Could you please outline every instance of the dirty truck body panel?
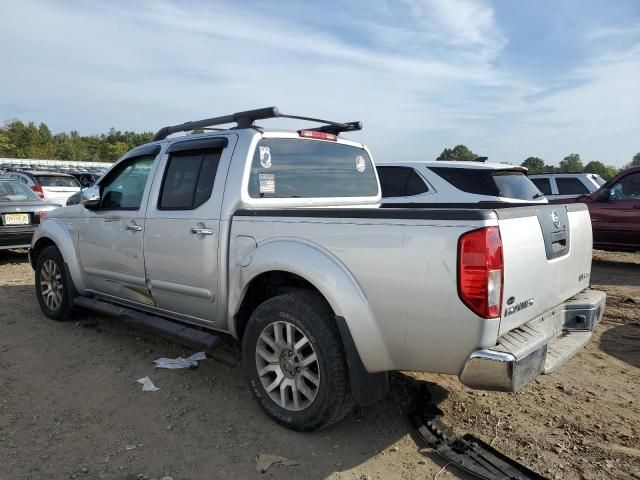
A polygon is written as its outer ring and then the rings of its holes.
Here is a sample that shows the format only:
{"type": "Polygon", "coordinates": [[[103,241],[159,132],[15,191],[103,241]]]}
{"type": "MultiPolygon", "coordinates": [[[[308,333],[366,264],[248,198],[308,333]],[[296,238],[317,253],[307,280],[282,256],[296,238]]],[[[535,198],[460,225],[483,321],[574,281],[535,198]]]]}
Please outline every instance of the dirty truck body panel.
{"type": "Polygon", "coordinates": [[[363,145],[340,138],[330,140],[303,138],[296,132],[243,128],[158,141],[129,152],[93,187],[83,193],[85,204],[65,207],[48,215],[34,236],[30,253],[33,266],[46,245],[57,245],[78,295],[92,297],[201,328],[243,337],[243,318],[257,278],[278,271],[305,282],[326,301],[337,321],[344,321],[360,362],[369,373],[397,370],[415,370],[459,375],[463,382],[475,388],[516,390],[543,372],[555,369],[585,344],[602,315],[604,296],[588,291],[592,241],[589,214],[584,205],[542,205],[489,209],[477,205],[461,208],[381,209],[378,177],[368,151],[363,145]],[[476,288],[487,288],[494,304],[493,314],[482,314],[466,296],[476,288]],[[501,263],[490,273],[492,285],[476,285],[478,271],[464,262],[480,263],[480,271],[491,261],[501,263]],[[488,244],[472,244],[478,240],[494,243],[490,261],[488,244]],[[193,192],[184,189],[195,179],[198,185],[193,192]],[[556,346],[552,343],[568,336],[572,340],[556,346]],[[90,205],[92,193],[97,195],[98,207],[90,205]],[[469,286],[460,279],[469,274],[469,286]]]}

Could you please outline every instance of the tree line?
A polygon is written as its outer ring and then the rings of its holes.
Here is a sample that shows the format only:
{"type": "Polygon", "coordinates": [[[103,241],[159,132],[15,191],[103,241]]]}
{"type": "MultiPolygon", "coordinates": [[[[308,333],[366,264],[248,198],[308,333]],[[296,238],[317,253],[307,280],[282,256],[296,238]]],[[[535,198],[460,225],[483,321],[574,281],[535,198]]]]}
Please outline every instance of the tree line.
{"type": "MultiPolygon", "coordinates": [[[[115,161],[128,151],[151,140],[154,132],[144,132],[122,131],[111,128],[108,133],[97,135],[80,135],[77,131],[65,132],[53,134],[45,123],[36,124],[32,122],[26,123],[19,120],[10,120],[0,130],[0,157],[86,161],[109,162],[115,161]]],[[[573,172],[577,171],[598,174],[608,180],[618,172],[618,168],[606,165],[599,161],[590,161],[584,166],[579,154],[572,153],[560,161],[558,166],[548,165],[543,159],[536,157],[528,157],[520,164],[528,169],[530,174],[544,173],[573,172]]],[[[458,145],[453,148],[445,148],[436,160],[461,161],[487,160],[472,152],[466,145],[458,145]]],[[[640,153],[637,153],[626,167],[640,164],[640,153]]]]}
{"type": "MultiPolygon", "coordinates": [[[[606,165],[599,161],[594,160],[590,161],[584,165],[579,154],[573,153],[561,159],[558,166],[549,165],[542,159],[538,157],[528,157],[520,165],[527,168],[529,174],[552,173],[580,172],[597,174],[607,180],[616,175],[621,170],[614,166],[606,165]]],[[[443,161],[477,161],[486,159],[486,157],[481,157],[474,153],[464,145],[458,145],[453,148],[445,148],[436,160],[443,161]]],[[[640,166],[640,152],[635,154],[631,160],[623,169],[633,166],[640,166]]]]}
{"type": "Polygon", "coordinates": [[[37,126],[34,122],[25,123],[19,120],[11,120],[0,128],[0,157],[42,159],[107,162],[113,162],[125,153],[135,147],[150,141],[153,136],[153,132],[143,132],[121,131],[111,128],[108,133],[97,135],[80,135],[77,131],[65,132],[53,134],[45,123],[41,123],[37,126]]]}

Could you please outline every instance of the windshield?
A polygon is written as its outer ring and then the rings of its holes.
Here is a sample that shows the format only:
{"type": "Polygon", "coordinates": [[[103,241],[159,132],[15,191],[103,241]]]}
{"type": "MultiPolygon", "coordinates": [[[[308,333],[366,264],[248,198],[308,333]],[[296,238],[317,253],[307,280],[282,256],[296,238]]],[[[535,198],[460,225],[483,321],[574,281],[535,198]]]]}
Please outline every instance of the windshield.
{"type": "Polygon", "coordinates": [[[370,197],[378,195],[378,184],[371,160],[364,149],[348,145],[324,141],[300,139],[263,139],[258,143],[254,155],[249,183],[249,195],[254,198],[315,198],[338,197],[370,197]]]}
{"type": "Polygon", "coordinates": [[[62,176],[48,175],[43,175],[35,177],[38,184],[44,187],[75,187],[79,188],[80,186],[76,179],[73,177],[62,176]]]}
{"type": "Polygon", "coordinates": [[[431,167],[430,169],[458,189],[468,193],[482,195],[515,199],[524,200],[533,200],[544,196],[535,185],[522,171],[512,170],[491,170],[445,167],[431,167]]]}
{"type": "Polygon", "coordinates": [[[0,202],[15,202],[31,200],[36,200],[40,201],[38,195],[22,183],[15,181],[5,181],[3,179],[0,183],[0,202]]]}

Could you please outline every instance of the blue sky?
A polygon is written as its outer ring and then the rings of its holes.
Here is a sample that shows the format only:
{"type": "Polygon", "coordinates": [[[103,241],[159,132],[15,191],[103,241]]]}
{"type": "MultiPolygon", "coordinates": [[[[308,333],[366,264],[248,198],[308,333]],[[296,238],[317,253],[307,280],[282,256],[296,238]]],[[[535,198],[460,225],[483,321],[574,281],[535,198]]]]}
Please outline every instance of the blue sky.
{"type": "MultiPolygon", "coordinates": [[[[371,146],[375,160],[432,160],[443,148],[462,143],[492,160],[519,163],[528,156],[539,156],[552,165],[570,153],[580,153],[584,161],[596,160],[622,167],[640,148],[640,2],[636,0],[596,1],[582,0],[544,1],[422,0],[323,2],[206,1],[56,2],[23,0],[1,4],[0,55],[0,120],[13,118],[46,123],[55,131],[74,129],[86,134],[103,132],[112,126],[124,130],[155,130],[164,125],[275,104],[284,112],[348,121],[363,120],[366,129],[350,136],[371,146]]],[[[298,125],[272,121],[266,123],[291,127],[298,125]]]]}

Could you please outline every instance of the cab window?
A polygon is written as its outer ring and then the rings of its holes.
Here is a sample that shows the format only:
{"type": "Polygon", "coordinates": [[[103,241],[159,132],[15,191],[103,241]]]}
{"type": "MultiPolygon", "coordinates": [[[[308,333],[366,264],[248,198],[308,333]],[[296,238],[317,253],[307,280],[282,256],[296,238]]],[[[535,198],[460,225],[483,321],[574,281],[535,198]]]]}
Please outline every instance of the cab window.
{"type": "Polygon", "coordinates": [[[101,196],[100,209],[109,210],[139,210],[146,185],[156,154],[151,154],[132,158],[123,162],[113,170],[100,182],[101,196]]]}
{"type": "Polygon", "coordinates": [[[610,190],[611,194],[609,199],[613,200],[640,200],[640,172],[636,172],[625,176],[613,185],[610,190]]]}

